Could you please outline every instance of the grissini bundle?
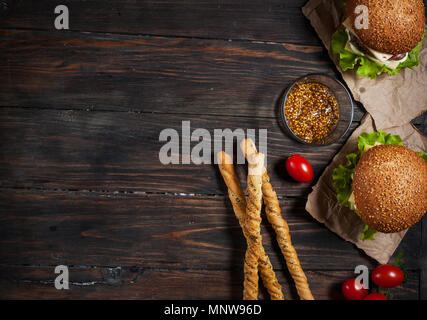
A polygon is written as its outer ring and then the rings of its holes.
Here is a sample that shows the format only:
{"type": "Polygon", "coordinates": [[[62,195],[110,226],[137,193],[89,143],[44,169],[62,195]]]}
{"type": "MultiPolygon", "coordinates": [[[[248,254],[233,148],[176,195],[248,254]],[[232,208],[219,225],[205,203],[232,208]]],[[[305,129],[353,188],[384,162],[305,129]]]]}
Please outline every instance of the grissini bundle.
{"type": "MultiPolygon", "coordinates": [[[[289,232],[289,228],[286,222],[282,217],[277,195],[272,186],[266,168],[263,168],[262,181],[262,192],[265,205],[267,218],[275,231],[277,240],[285,260],[290,273],[295,282],[298,293],[302,300],[314,300],[314,298],[309,287],[307,279],[299,261],[296,251],[292,244],[289,232]]],[[[244,139],[241,143],[241,149],[247,159],[248,159],[254,155],[258,154],[254,142],[250,139],[244,139]]]]}
{"type": "Polygon", "coordinates": [[[262,201],[262,175],[264,164],[264,154],[253,154],[248,159],[247,193],[248,197],[246,207],[246,212],[245,227],[248,234],[247,250],[245,255],[244,274],[244,287],[243,296],[244,300],[258,300],[258,261],[263,249],[262,244],[262,238],[260,232],[262,201]]]}
{"type": "MultiPolygon", "coordinates": [[[[217,154],[218,164],[221,174],[227,186],[229,197],[233,207],[236,216],[242,229],[244,235],[248,242],[249,235],[245,227],[246,207],[246,197],[240,185],[239,180],[235,172],[231,157],[223,151],[222,151],[217,154]]],[[[272,300],[285,300],[282,292],[282,288],[277,279],[273,268],[269,258],[265,252],[264,248],[262,247],[258,262],[258,267],[264,284],[272,300]]],[[[250,267],[254,269],[254,266],[250,267]]]]}

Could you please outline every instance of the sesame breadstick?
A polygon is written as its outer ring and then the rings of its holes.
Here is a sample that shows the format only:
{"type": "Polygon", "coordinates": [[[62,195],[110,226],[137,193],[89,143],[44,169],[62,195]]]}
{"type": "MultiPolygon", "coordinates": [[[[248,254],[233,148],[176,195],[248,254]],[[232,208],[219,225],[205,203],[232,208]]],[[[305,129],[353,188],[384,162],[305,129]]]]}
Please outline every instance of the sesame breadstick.
{"type": "MultiPolygon", "coordinates": [[[[299,261],[296,251],[292,244],[288,225],[281,215],[281,212],[277,195],[272,186],[266,168],[264,168],[262,178],[262,190],[267,218],[275,231],[277,240],[283,255],[285,258],[287,266],[291,275],[294,280],[299,295],[302,300],[314,300],[314,298],[309,287],[307,279],[299,261]]],[[[254,142],[250,139],[246,139],[241,142],[241,149],[247,159],[257,152],[254,142]]]]}
{"type": "Polygon", "coordinates": [[[262,251],[262,239],[260,231],[262,200],[262,175],[264,164],[264,154],[253,154],[248,160],[248,167],[247,190],[248,196],[246,208],[246,214],[245,227],[248,234],[248,239],[247,248],[245,256],[244,275],[244,289],[243,296],[244,300],[257,300],[258,296],[258,261],[262,251]]]}
{"type": "MultiPolygon", "coordinates": [[[[223,151],[217,154],[219,168],[223,178],[228,188],[228,193],[236,216],[242,229],[245,238],[248,239],[249,236],[245,226],[246,206],[246,197],[241,187],[237,176],[234,170],[234,167],[230,156],[223,151]]],[[[258,266],[264,285],[269,293],[272,300],[285,300],[282,292],[282,288],[277,279],[273,268],[269,258],[265,252],[263,247],[258,262],[258,266]]],[[[251,266],[252,269],[257,267],[251,266]]]]}

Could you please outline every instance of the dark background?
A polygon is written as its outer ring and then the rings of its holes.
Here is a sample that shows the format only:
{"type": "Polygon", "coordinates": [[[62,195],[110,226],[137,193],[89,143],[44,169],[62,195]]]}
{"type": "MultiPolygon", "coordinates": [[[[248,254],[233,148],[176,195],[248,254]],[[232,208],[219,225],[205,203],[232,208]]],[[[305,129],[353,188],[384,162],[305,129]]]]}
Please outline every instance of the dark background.
{"type": "MultiPolygon", "coordinates": [[[[282,93],[293,80],[307,73],[319,72],[340,76],[301,10],[306,0],[196,1],[137,1],[123,0],[23,1],[1,1],[0,38],[0,298],[49,298],[226,299],[242,297],[243,262],[246,245],[227,196],[225,186],[215,165],[162,165],[158,159],[160,131],[166,128],[174,128],[180,132],[182,120],[190,120],[192,129],[261,128],[268,128],[268,169],[296,248],[316,299],[340,299],[340,282],[353,275],[355,265],[366,264],[371,270],[377,263],[314,220],[303,208],[312,185],[292,182],[285,174],[284,161],[291,153],[300,153],[313,164],[316,180],[346,139],[329,146],[312,147],[299,144],[284,135],[276,116],[282,93]],[[54,267],[61,264],[70,267],[70,289],[59,291],[54,288],[54,267]],[[66,4],[70,11],[70,30],[56,30],[54,8],[60,4],[66,4]]],[[[409,230],[397,252],[403,252],[409,279],[403,286],[392,290],[393,299],[427,299],[427,264],[426,219],[409,230]]],[[[263,223],[264,244],[289,300],[298,297],[271,229],[263,223]]],[[[350,133],[358,126],[365,110],[357,103],[350,133]]],[[[425,134],[426,114],[412,121],[425,134]]],[[[241,180],[245,181],[245,168],[241,165],[238,170],[241,180]]]]}

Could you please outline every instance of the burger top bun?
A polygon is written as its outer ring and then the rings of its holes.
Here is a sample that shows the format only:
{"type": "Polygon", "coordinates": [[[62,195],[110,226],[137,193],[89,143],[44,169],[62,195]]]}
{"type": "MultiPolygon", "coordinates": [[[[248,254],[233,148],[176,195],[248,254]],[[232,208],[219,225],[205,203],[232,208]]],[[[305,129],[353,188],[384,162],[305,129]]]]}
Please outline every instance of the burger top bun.
{"type": "Polygon", "coordinates": [[[346,5],[347,17],[349,17],[355,32],[361,41],[367,46],[380,52],[391,54],[396,54],[410,52],[421,40],[424,30],[426,20],[423,0],[347,0],[346,5]],[[355,8],[359,5],[364,5],[369,9],[368,29],[357,29],[354,24],[355,18],[362,13],[355,14],[355,8]]]}
{"type": "Polygon", "coordinates": [[[372,228],[380,232],[387,233],[398,232],[408,228],[420,220],[427,210],[427,162],[415,152],[403,146],[389,145],[379,145],[368,150],[360,159],[356,167],[352,184],[357,210],[360,214],[362,220],[372,228]]]}

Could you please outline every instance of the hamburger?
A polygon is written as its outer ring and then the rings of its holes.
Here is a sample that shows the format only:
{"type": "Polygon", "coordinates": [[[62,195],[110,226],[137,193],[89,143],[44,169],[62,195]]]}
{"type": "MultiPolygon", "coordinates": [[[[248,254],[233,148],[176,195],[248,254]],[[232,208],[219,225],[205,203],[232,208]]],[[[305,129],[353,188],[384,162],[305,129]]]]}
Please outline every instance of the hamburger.
{"type": "Polygon", "coordinates": [[[419,65],[419,55],[425,33],[425,25],[426,21],[424,4],[422,0],[347,0],[345,7],[345,17],[340,28],[332,35],[331,46],[333,52],[338,55],[340,67],[344,71],[355,68],[357,75],[369,77],[373,79],[378,75],[386,72],[390,75],[398,74],[405,67],[412,68],[419,65]],[[362,11],[356,10],[361,5],[366,6],[368,19],[364,23],[362,17],[362,11]],[[361,22],[368,28],[355,27],[361,22]]]}
{"type": "Polygon", "coordinates": [[[361,236],[361,240],[373,240],[376,232],[391,233],[402,231],[410,227],[420,220],[427,210],[427,156],[421,152],[416,152],[403,146],[402,142],[399,136],[386,133],[382,131],[372,133],[365,133],[358,137],[358,152],[347,155],[347,164],[335,168],[333,172],[333,184],[336,191],[339,204],[348,207],[358,215],[365,224],[361,236]]]}

